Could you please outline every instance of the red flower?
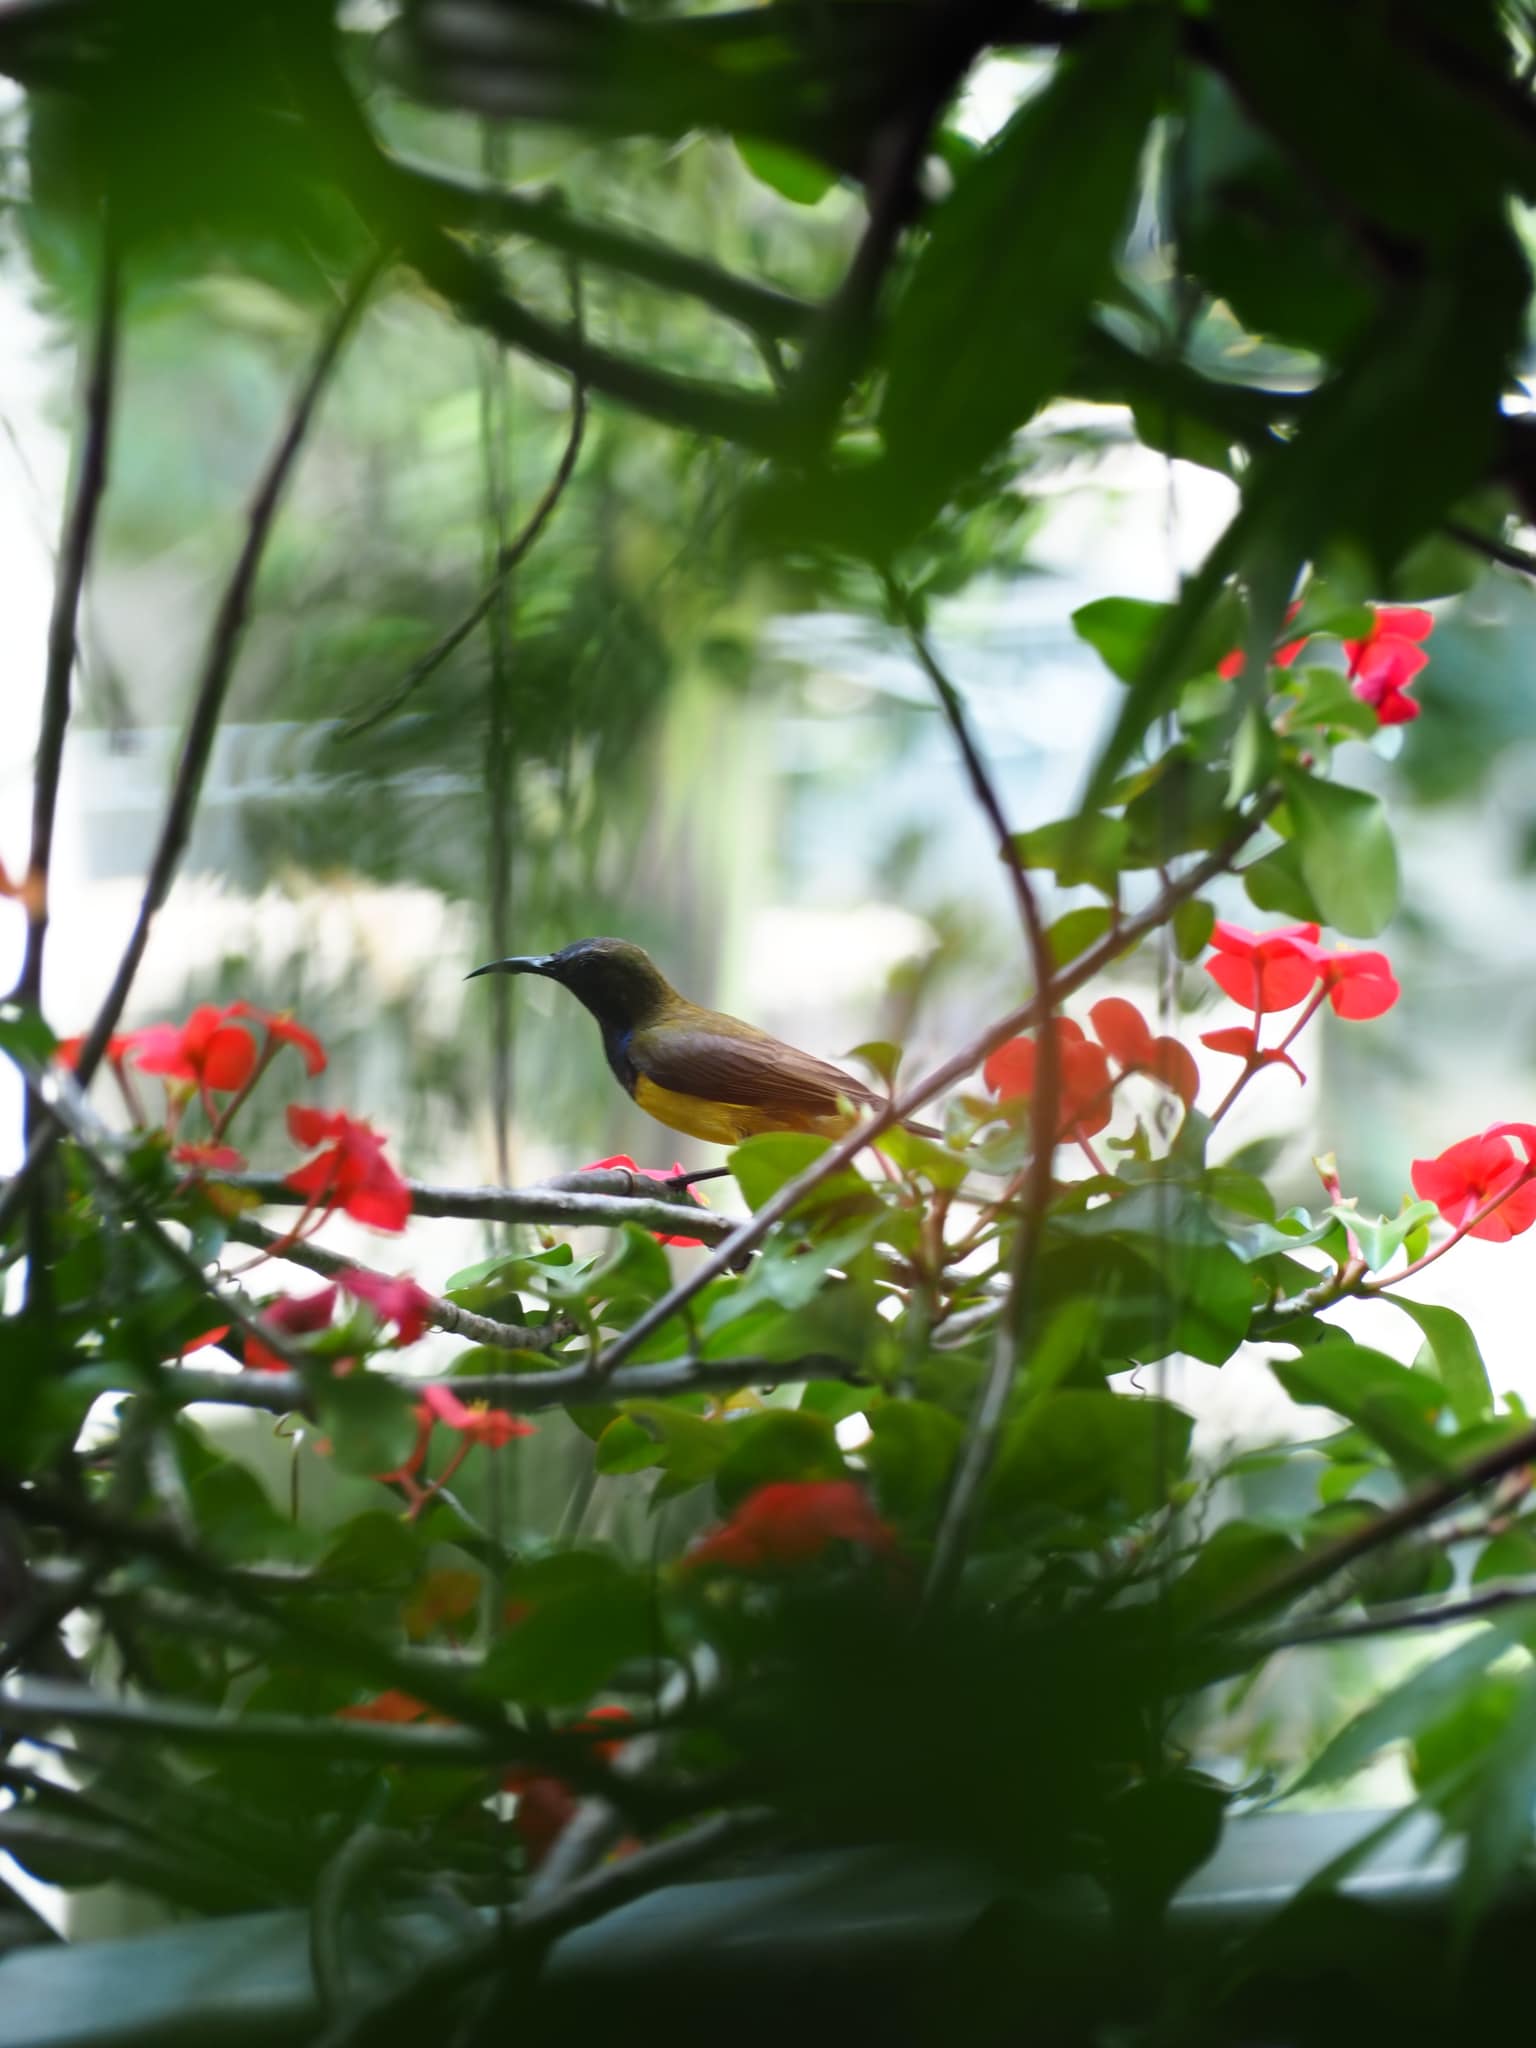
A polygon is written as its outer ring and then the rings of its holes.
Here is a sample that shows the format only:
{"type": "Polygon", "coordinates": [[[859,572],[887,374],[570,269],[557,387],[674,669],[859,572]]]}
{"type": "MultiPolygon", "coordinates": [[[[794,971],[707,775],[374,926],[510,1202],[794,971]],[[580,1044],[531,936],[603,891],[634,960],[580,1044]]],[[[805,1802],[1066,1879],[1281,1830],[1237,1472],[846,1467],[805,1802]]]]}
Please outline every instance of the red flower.
{"type": "Polygon", "coordinates": [[[171,1157],[174,1163],[185,1165],[199,1171],[223,1172],[242,1171],[247,1163],[243,1155],[232,1146],[204,1143],[182,1143],[173,1147],[171,1157]]]}
{"type": "MultiPolygon", "coordinates": [[[[79,1057],[85,1042],[85,1034],[76,1034],[59,1041],[55,1048],[55,1057],[59,1063],[72,1071],[78,1066],[79,1057]]],[[[110,1065],[119,1065],[130,1054],[138,1034],[133,1032],[111,1034],[108,1041],[105,1056],[110,1065]]]]}
{"type": "MultiPolygon", "coordinates": [[[[1240,649],[1233,649],[1217,663],[1217,673],[1226,680],[1234,680],[1242,674],[1245,664],[1244,652],[1240,649]]],[[[1279,647],[1271,657],[1271,666],[1289,668],[1310,636],[1303,636],[1279,647]]],[[[1301,607],[1301,600],[1297,599],[1290,604],[1286,613],[1287,622],[1294,618],[1301,607]]]]}
{"type": "Polygon", "coordinates": [[[249,1018],[261,1024],[267,1035],[270,1044],[291,1044],[301,1053],[308,1073],[312,1078],[323,1071],[328,1063],[325,1051],[317,1037],[295,1021],[289,1011],[270,1013],[242,1000],[230,1005],[228,1015],[249,1018]]]}
{"type": "MultiPolygon", "coordinates": [[[[593,1171],[609,1169],[625,1169],[656,1181],[667,1182],[684,1172],[681,1162],[675,1162],[672,1169],[639,1168],[633,1159],[625,1154],[590,1163],[583,1171],[593,1171]]],[[[699,1247],[704,1241],[692,1236],[671,1234],[658,1231],[653,1234],[661,1244],[683,1247],[699,1247]]],[[[698,1206],[707,1206],[699,1194],[691,1188],[686,1191],[690,1199],[698,1206]]]]}
{"type": "Polygon", "coordinates": [[[257,1065],[257,1049],[251,1033],[241,1025],[227,1023],[238,1006],[198,1005],[183,1025],[162,1024],[148,1026],[129,1035],[131,1055],[141,1072],[191,1083],[203,1091],[234,1093],[246,1085],[257,1065]]]}
{"type": "Polygon", "coordinates": [[[1364,639],[1343,642],[1347,660],[1354,695],[1375,708],[1381,725],[1403,724],[1416,718],[1423,707],[1402,693],[1428,662],[1428,655],[1417,643],[1429,637],[1435,623],[1431,613],[1419,607],[1378,607],[1373,610],[1372,628],[1364,639]]]}
{"type": "Polygon", "coordinates": [[[288,1128],[296,1143],[307,1148],[328,1144],[327,1149],[286,1177],[286,1184],[305,1196],[312,1205],[322,1205],[327,1215],[338,1206],[359,1221],[383,1230],[402,1231],[411,1211],[411,1191],[384,1156],[384,1141],[364,1119],[292,1105],[287,1112],[288,1128]]]}
{"type": "Polygon", "coordinates": [[[855,1481],[781,1481],[761,1486],[740,1503],[726,1524],[694,1545],[685,1562],[691,1567],[707,1565],[748,1571],[800,1566],[823,1557],[834,1544],[850,1544],[874,1554],[888,1554],[896,1547],[892,1530],[876,1513],[863,1489],[855,1481]]]}
{"type": "MultiPolygon", "coordinates": [[[[1112,1081],[1105,1049],[1087,1039],[1080,1026],[1068,1018],[1059,1018],[1055,1026],[1058,1057],[1061,1137],[1074,1139],[1092,1137],[1110,1122],[1112,1081]]],[[[1030,1097],[1033,1091],[1038,1048],[1033,1038],[1024,1036],[1006,1042],[989,1056],[983,1067],[983,1080],[992,1093],[1004,1101],[1030,1097]]]]}
{"type": "Polygon", "coordinates": [[[1186,1046],[1170,1035],[1154,1036],[1138,1008],[1125,999],[1110,996],[1093,1005],[1089,1015],[1098,1039],[1123,1071],[1148,1073],[1180,1097],[1187,1108],[1193,1104],[1200,1082],[1197,1064],[1186,1046]]]}
{"type": "Polygon", "coordinates": [[[1434,1203],[1446,1221],[1458,1229],[1503,1189],[1511,1190],[1508,1197],[1469,1231],[1472,1236],[1502,1243],[1530,1228],[1536,1220],[1536,1180],[1529,1179],[1530,1165],[1514,1157],[1508,1140],[1531,1127],[1503,1125],[1450,1146],[1434,1160],[1414,1160],[1411,1171],[1413,1189],[1420,1198],[1434,1203]]]}
{"type": "Polygon", "coordinates": [[[1259,1050],[1256,1031],[1248,1027],[1230,1027],[1201,1034],[1201,1042],[1213,1051],[1238,1055],[1255,1067],[1268,1064],[1282,1063],[1290,1067],[1304,1086],[1307,1079],[1289,1053],[1279,1048],[1259,1050]]]}
{"type": "MultiPolygon", "coordinates": [[[[330,1327],[338,1292],[337,1286],[333,1284],[308,1297],[278,1296],[261,1310],[261,1320],[281,1337],[294,1337],[313,1333],[330,1327]]],[[[246,1367],[266,1371],[284,1371],[288,1369],[286,1361],[263,1344],[258,1337],[247,1336],[245,1348],[246,1367]]]]}
{"type": "Polygon", "coordinates": [[[405,1692],[391,1689],[380,1693],[370,1700],[338,1709],[335,1717],[355,1721],[402,1725],[425,1719],[439,1719],[444,1718],[434,1714],[421,1702],[405,1692]]]}
{"type": "Polygon", "coordinates": [[[479,1403],[470,1406],[463,1403],[444,1382],[433,1382],[424,1387],[422,1404],[435,1420],[462,1434],[467,1443],[481,1443],[497,1448],[514,1438],[535,1434],[534,1426],[523,1418],[479,1403]]]}
{"type": "Polygon", "coordinates": [[[405,1277],[394,1278],[364,1269],[349,1268],[338,1274],[339,1284],[348,1294],[369,1304],[381,1322],[394,1325],[401,1345],[417,1342],[440,1307],[436,1300],[413,1280],[405,1277]]]}
{"type": "Polygon", "coordinates": [[[1376,951],[1345,951],[1329,954],[1319,950],[1315,956],[1329,1000],[1336,1014],[1347,1020],[1367,1020],[1381,1015],[1395,1003],[1401,991],[1385,955],[1376,951]]]}
{"type": "Polygon", "coordinates": [[[1216,955],[1205,963],[1207,973],[1231,999],[1258,1014],[1288,1010],[1310,995],[1320,973],[1315,945],[1320,935],[1317,924],[1291,925],[1261,935],[1219,919],[1213,927],[1212,943],[1216,955]]]}

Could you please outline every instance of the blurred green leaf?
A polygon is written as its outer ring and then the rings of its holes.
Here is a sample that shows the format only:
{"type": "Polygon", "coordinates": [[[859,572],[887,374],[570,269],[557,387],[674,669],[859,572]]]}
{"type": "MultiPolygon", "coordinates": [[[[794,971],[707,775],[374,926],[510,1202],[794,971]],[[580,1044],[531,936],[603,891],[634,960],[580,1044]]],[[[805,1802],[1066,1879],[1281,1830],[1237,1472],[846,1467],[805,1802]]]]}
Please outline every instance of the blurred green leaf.
{"type": "Polygon", "coordinates": [[[1399,886],[1397,853],[1383,805],[1374,795],[1322,780],[1297,768],[1281,769],[1281,781],[1294,824],[1302,876],[1325,921],[1349,936],[1371,937],[1379,933],[1397,909],[1399,886]]]}

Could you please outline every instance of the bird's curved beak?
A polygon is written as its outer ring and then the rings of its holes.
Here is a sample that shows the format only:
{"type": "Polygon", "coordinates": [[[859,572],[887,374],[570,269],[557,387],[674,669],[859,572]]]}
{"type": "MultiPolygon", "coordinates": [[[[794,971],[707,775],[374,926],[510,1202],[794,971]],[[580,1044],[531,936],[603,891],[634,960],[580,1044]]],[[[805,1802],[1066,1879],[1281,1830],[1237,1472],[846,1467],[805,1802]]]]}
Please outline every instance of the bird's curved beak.
{"type": "Polygon", "coordinates": [[[548,954],[539,956],[514,956],[482,965],[471,972],[466,979],[489,974],[535,974],[542,975],[548,972],[553,956],[548,954]]]}

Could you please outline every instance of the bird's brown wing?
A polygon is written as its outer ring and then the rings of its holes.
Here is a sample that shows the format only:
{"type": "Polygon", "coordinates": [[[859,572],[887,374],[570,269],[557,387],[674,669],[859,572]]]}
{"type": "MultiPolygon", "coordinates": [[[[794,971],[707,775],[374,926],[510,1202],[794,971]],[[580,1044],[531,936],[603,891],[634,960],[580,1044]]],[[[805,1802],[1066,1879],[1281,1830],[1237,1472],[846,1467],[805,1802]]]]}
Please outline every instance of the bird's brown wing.
{"type": "Polygon", "coordinates": [[[704,1013],[686,1023],[671,1022],[634,1031],[628,1045],[628,1055],[636,1069],[659,1088],[721,1103],[823,1116],[836,1114],[839,1095],[861,1108],[878,1100],[865,1085],[831,1065],[728,1017],[704,1013]]]}

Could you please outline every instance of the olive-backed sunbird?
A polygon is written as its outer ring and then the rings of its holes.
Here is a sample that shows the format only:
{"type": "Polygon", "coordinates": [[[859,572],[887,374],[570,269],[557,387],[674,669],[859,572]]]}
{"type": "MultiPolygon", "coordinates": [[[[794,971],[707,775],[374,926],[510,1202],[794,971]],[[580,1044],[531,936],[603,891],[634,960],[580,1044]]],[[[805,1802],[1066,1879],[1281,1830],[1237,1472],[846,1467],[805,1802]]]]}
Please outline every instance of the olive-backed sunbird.
{"type": "MultiPolygon", "coordinates": [[[[850,1129],[860,1112],[879,1106],[880,1098],[848,1074],[732,1016],[698,1006],[675,991],[642,947],[615,937],[595,937],[574,942],[551,954],[505,958],[477,968],[469,978],[491,973],[540,975],[568,989],[597,1020],[609,1068],[636,1103],[664,1125],[708,1142],[732,1145],[759,1133],[786,1131],[836,1136],[850,1129]]],[[[922,1125],[909,1125],[924,1135],[938,1135],[922,1125]]]]}

